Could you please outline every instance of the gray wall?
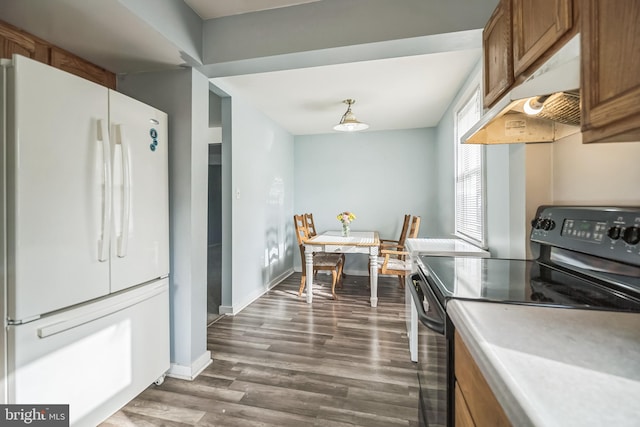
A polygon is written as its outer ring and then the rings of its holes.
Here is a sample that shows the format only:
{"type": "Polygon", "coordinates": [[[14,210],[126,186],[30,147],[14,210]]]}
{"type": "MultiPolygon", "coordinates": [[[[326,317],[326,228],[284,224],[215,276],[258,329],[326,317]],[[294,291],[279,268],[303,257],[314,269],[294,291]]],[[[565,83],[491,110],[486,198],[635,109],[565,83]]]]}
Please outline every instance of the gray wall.
{"type": "Polygon", "coordinates": [[[165,0],[118,0],[126,7],[170,41],[179,49],[186,64],[193,66],[202,65],[201,59],[203,42],[202,36],[203,30],[203,23],[200,17],[183,1],[165,0]]]}
{"type": "Polygon", "coordinates": [[[365,44],[483,28],[495,7],[497,0],[447,0],[405,0],[399,1],[379,0],[326,0],[292,7],[226,17],[205,21],[203,27],[203,56],[205,64],[242,61],[248,59],[365,44]]]}
{"type": "Polygon", "coordinates": [[[118,86],[120,91],[167,112],[169,116],[170,215],[171,261],[170,284],[171,308],[171,375],[183,378],[192,378],[209,363],[210,355],[206,348],[206,340],[207,224],[207,175],[208,153],[207,138],[209,118],[208,113],[208,80],[192,68],[174,71],[138,74],[119,77],[118,86]]]}
{"type": "MultiPolygon", "coordinates": [[[[352,230],[377,230],[382,238],[398,239],[404,214],[420,215],[422,220],[420,232],[421,237],[437,235],[437,202],[438,186],[436,178],[436,141],[434,129],[423,128],[394,131],[347,133],[336,133],[295,137],[295,187],[294,208],[296,213],[313,213],[318,231],[341,229],[335,215],[346,210],[355,212],[357,218],[351,225],[352,230]]],[[[367,274],[367,257],[353,254],[347,257],[345,269],[350,274],[367,274]]],[[[300,272],[300,254],[296,245],[295,260],[296,269],[300,272]]],[[[288,221],[293,227],[293,217],[288,217],[288,221]]]]}
{"type": "Polygon", "coordinates": [[[223,229],[222,242],[222,300],[221,313],[236,313],[263,294],[291,273],[293,260],[291,223],[289,219],[293,214],[293,136],[278,126],[263,114],[225,88],[219,88],[231,96],[222,98],[222,225],[223,229]]]}

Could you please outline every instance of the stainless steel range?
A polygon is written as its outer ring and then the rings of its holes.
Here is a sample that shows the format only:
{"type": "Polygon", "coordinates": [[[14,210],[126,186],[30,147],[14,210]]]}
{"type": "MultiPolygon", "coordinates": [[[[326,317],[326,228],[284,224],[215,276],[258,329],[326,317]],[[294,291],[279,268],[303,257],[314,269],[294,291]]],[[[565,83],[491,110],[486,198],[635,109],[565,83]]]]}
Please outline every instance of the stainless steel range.
{"type": "Polygon", "coordinates": [[[409,286],[422,326],[419,335],[418,373],[420,384],[420,411],[421,425],[436,426],[453,426],[453,375],[452,368],[453,352],[452,339],[454,327],[446,313],[447,302],[453,299],[481,300],[495,302],[558,307],[560,309],[579,309],[640,312],[640,207],[615,207],[541,206],[532,222],[530,240],[536,260],[528,260],[464,257],[439,257],[421,256],[417,258],[418,272],[410,277],[409,286]]]}

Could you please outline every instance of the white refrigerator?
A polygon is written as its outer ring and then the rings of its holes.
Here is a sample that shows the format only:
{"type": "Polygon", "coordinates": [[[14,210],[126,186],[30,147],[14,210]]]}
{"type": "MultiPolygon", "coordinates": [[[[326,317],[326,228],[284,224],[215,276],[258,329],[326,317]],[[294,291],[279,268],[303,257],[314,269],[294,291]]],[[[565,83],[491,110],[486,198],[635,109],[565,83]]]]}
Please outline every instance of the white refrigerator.
{"type": "Polygon", "coordinates": [[[97,425],[169,370],[169,320],[168,151],[166,114],[131,98],[81,78],[15,54],[12,60],[3,60],[0,115],[0,240],[2,300],[1,403],[40,404],[69,404],[71,425],[97,425]]]}

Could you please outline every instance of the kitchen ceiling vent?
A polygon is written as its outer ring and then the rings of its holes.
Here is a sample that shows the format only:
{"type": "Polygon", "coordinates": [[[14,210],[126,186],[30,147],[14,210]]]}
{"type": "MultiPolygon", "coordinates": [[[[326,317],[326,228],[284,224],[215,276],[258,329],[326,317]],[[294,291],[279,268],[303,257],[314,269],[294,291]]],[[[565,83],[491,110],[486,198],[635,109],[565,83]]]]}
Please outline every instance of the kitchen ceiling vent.
{"type": "Polygon", "coordinates": [[[580,42],[579,35],[577,35],[571,40],[526,80],[508,92],[483,114],[479,121],[470,128],[461,138],[460,142],[474,144],[542,143],[555,141],[580,131],[581,114],[580,109],[580,42]]]}
{"type": "Polygon", "coordinates": [[[580,126],[581,121],[580,102],[580,96],[578,91],[572,91],[570,92],[561,92],[551,95],[543,104],[543,108],[537,115],[538,117],[573,126],[580,126]]]}

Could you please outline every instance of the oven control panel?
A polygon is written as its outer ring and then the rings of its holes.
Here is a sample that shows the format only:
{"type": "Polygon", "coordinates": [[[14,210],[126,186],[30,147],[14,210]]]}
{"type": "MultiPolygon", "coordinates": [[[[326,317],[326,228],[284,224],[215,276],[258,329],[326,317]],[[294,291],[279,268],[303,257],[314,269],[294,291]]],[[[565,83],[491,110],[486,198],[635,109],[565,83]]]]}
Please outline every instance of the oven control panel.
{"type": "Polygon", "coordinates": [[[541,206],[538,210],[536,216],[531,222],[531,241],[546,245],[568,249],[636,265],[640,265],[640,207],[590,207],[568,206],[541,206]]]}

